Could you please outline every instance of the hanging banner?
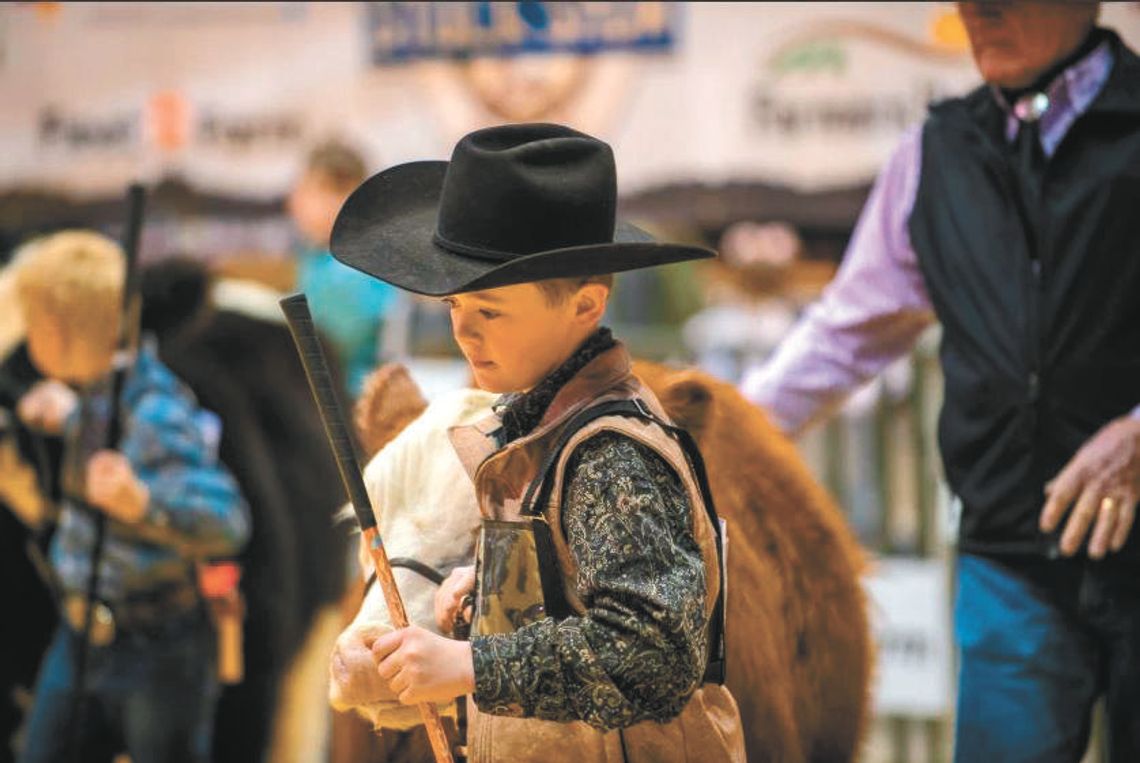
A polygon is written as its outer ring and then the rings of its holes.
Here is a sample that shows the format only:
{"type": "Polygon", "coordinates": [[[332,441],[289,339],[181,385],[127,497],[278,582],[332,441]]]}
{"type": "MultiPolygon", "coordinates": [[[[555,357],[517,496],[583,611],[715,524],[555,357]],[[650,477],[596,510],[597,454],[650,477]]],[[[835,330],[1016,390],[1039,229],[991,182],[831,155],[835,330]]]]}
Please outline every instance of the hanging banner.
{"type": "Polygon", "coordinates": [[[669,50],[674,42],[681,4],[661,2],[541,2],[526,0],[519,2],[371,2],[367,4],[367,25],[373,63],[380,65],[417,59],[467,59],[478,56],[511,56],[523,54],[554,53],[590,54],[618,50],[661,52],[669,50]]]}
{"type": "MultiPolygon", "coordinates": [[[[921,121],[929,100],[973,89],[979,81],[954,7],[945,3],[303,3],[0,3],[0,189],[55,189],[79,196],[116,196],[128,181],[175,178],[210,193],[271,200],[287,192],[309,147],[333,137],[358,146],[374,169],[401,162],[446,157],[459,136],[480,127],[510,121],[560,121],[609,141],[614,146],[621,194],[676,184],[768,183],[812,192],[869,183],[908,125],[921,121]]],[[[1140,14],[1135,3],[1104,4],[1101,19],[1134,46],[1140,43],[1140,14]]]]}

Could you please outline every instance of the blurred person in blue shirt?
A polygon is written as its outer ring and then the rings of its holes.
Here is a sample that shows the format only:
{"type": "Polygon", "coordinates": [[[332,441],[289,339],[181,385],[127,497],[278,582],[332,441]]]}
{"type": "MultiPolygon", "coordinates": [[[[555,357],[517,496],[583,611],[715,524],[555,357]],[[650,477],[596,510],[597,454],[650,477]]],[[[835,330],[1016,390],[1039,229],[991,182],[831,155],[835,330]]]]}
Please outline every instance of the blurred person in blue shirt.
{"type": "Polygon", "coordinates": [[[32,387],[17,404],[17,414],[30,427],[63,435],[62,496],[49,554],[63,619],[41,666],[21,759],[25,763],[70,760],[77,651],[82,634],[98,513],[106,517],[106,539],[99,565],[80,745],[83,761],[108,761],[124,750],[135,761],[208,761],[217,693],[215,636],[197,582],[198,564],[210,558],[237,555],[250,535],[249,511],[232,476],[217,458],[220,424],[158,359],[150,341],[142,345],[124,383],[121,408],[122,436],[114,451],[105,447],[110,411],[110,374],[119,332],[125,258],[116,243],[89,231],[67,231],[42,240],[22,260],[17,275],[17,293],[26,328],[29,355],[45,379],[32,387]]]}
{"type": "Polygon", "coordinates": [[[337,213],[350,192],[362,182],[367,174],[364,161],[354,149],[337,142],[327,142],[317,146],[309,153],[303,172],[289,195],[287,205],[290,215],[303,239],[305,248],[299,254],[296,287],[307,295],[318,327],[332,343],[346,379],[346,385],[353,396],[358,394],[364,378],[377,365],[380,336],[385,315],[397,295],[395,288],[336,261],[328,250],[333,223],[337,213]]]}

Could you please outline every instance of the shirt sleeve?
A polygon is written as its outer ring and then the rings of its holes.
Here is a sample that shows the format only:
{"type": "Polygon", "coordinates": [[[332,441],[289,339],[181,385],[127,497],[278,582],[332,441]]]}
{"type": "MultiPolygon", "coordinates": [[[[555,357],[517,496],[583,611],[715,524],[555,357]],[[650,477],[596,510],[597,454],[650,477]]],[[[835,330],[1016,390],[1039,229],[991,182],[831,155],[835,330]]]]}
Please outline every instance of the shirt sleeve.
{"type": "Polygon", "coordinates": [[[707,656],[707,632],[704,614],[706,583],[702,557],[691,530],[691,507],[678,477],[656,453],[621,435],[604,432],[584,443],[568,461],[563,516],[568,545],[579,568],[576,589],[587,613],[559,621],[547,618],[508,634],[474,637],[472,647],[476,681],[475,702],[484,712],[565,722],[582,721],[603,730],[625,727],[644,720],[667,721],[680,713],[702,678],[707,656]]]}
{"type": "Polygon", "coordinates": [[[187,554],[198,557],[234,555],[243,547],[250,534],[249,510],[234,479],[218,459],[216,451],[196,417],[197,407],[190,401],[178,395],[155,391],[141,396],[130,418],[129,428],[122,448],[140,480],[149,488],[150,501],[143,519],[128,529],[150,542],[179,547],[187,554]]]}
{"type": "Polygon", "coordinates": [[[746,371],[740,389],[747,398],[765,408],[778,426],[790,435],[796,435],[837,408],[848,394],[909,350],[935,318],[909,237],[908,220],[915,201],[921,167],[921,125],[910,128],[878,177],[859,220],[838,273],[817,303],[812,306],[766,364],[746,371]]]}

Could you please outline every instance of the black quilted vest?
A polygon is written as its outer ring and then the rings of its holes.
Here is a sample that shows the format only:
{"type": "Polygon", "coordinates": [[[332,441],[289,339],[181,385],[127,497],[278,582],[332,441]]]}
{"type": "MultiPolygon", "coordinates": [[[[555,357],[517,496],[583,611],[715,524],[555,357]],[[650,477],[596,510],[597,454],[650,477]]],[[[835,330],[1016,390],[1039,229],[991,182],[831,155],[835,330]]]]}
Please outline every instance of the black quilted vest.
{"type": "MultiPolygon", "coordinates": [[[[921,181],[908,227],[925,282],[944,332],[940,352],[946,387],[938,438],[950,487],[963,502],[960,532],[961,550],[982,553],[1051,553],[1057,536],[1045,537],[1037,528],[1044,486],[1101,426],[1140,404],[1140,59],[1111,35],[1115,63],[1106,84],[1088,110],[1074,122],[1045,168],[1041,206],[1031,223],[1023,223],[1013,196],[1017,161],[1002,134],[1006,116],[987,87],[932,107],[923,131],[921,181]]],[[[1134,531],[1123,555],[1140,561],[1140,544],[1134,531]]]]}

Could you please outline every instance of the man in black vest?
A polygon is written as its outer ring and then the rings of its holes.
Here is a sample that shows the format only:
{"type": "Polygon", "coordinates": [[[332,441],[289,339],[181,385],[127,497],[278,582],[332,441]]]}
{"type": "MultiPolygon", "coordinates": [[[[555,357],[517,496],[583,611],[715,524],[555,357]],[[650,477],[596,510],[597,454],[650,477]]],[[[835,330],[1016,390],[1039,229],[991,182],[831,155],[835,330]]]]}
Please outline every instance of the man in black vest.
{"type": "Polygon", "coordinates": [[[986,84],[964,97],[935,104],[925,122],[907,133],[875,184],[837,278],[768,364],[745,377],[742,389],[792,435],[825,415],[853,389],[911,348],[920,333],[936,319],[942,326],[941,360],[946,384],[938,434],[947,479],[960,504],[956,634],[961,651],[955,759],[962,761],[1079,761],[1088,742],[1090,709],[1098,696],[1106,697],[1112,762],[1140,760],[1140,543],[1132,532],[1140,484],[1140,62],[1113,32],[1096,27],[1097,3],[959,3],[976,63],[986,84]]]}

